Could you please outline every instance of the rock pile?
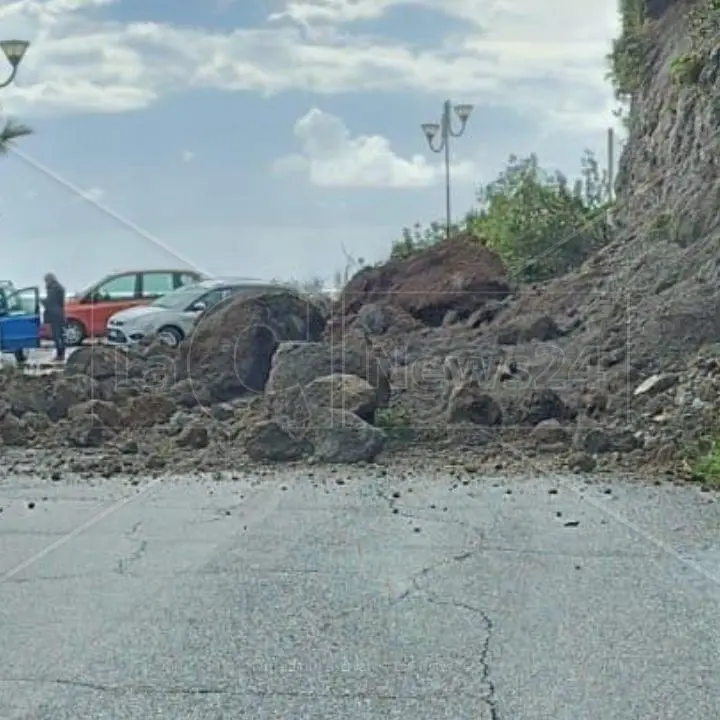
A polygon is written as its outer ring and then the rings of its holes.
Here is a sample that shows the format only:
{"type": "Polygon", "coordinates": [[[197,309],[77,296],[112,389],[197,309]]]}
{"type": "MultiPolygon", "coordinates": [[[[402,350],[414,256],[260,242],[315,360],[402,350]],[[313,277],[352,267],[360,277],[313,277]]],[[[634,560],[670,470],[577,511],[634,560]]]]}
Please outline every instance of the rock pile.
{"type": "Polygon", "coordinates": [[[286,290],[224,304],[221,309],[200,320],[188,341],[182,344],[176,367],[176,380],[202,384],[200,396],[205,401],[226,401],[250,393],[261,393],[264,389],[272,359],[280,343],[287,341],[317,341],[325,329],[325,319],[319,309],[307,300],[286,290]]]}
{"type": "Polygon", "coordinates": [[[374,307],[371,320],[366,309],[360,321],[365,324],[370,320],[370,332],[377,332],[378,326],[386,325],[392,311],[386,311],[386,318],[382,318],[376,307],[390,306],[393,310],[401,309],[408,316],[402,321],[409,327],[414,319],[427,326],[439,326],[454,319],[465,319],[491,301],[501,300],[510,294],[507,272],[500,258],[475,238],[461,236],[449,243],[442,243],[405,259],[392,260],[382,265],[363,269],[353,277],[343,291],[335,307],[335,316],[351,321],[371,303],[374,307]]]}
{"type": "MultiPolygon", "coordinates": [[[[509,457],[587,472],[597,468],[679,467],[689,446],[702,444],[714,427],[720,400],[720,348],[709,346],[679,361],[664,360],[650,367],[633,356],[624,306],[613,298],[550,298],[542,289],[490,298],[489,288],[499,288],[498,269],[492,257],[487,273],[477,266],[485,250],[474,256],[475,293],[454,295],[444,279],[434,301],[430,284],[437,271],[438,252],[432,248],[415,260],[416,281],[425,287],[423,299],[400,302],[378,290],[387,280],[353,280],[349,287],[366,287],[365,295],[346,306],[337,305],[331,323],[315,305],[287,290],[229,303],[200,322],[195,332],[175,351],[158,342],[128,351],[102,346],[83,347],[71,356],[62,375],[33,377],[10,370],[0,373],[0,447],[51,449],[56,463],[75,464],[92,455],[104,475],[132,468],[142,472],[237,467],[246,461],[285,462],[304,460],[337,463],[372,461],[383,451],[418,449],[455,457],[464,452],[494,467],[506,466],[509,457]],[[438,314],[420,308],[444,308],[442,323],[438,314]]],[[[398,278],[398,263],[392,262],[392,272],[374,271],[376,278],[398,278]]]]}
{"type": "Polygon", "coordinates": [[[283,291],[234,301],[199,324],[192,336],[175,351],[159,343],[130,350],[97,345],[82,348],[71,355],[62,374],[37,377],[9,369],[0,373],[0,446],[50,449],[71,458],[92,450],[112,453],[117,458],[109,467],[136,465],[145,469],[175,469],[187,463],[199,467],[231,467],[246,457],[271,461],[313,457],[317,461],[343,463],[374,459],[384,446],[384,433],[373,425],[377,409],[387,405],[391,393],[387,369],[361,341],[336,346],[320,340],[327,320],[316,307],[292,292],[283,291]]]}

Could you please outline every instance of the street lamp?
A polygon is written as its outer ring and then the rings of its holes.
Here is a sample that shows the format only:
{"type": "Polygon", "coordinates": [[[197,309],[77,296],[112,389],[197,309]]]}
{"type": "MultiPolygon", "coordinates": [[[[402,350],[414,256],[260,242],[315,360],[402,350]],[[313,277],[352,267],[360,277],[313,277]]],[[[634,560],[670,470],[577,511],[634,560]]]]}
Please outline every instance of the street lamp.
{"type": "Polygon", "coordinates": [[[474,106],[467,104],[462,104],[452,107],[450,100],[445,100],[443,107],[443,111],[440,123],[423,123],[421,127],[430,148],[433,152],[440,153],[444,151],[445,161],[446,211],[446,232],[448,241],[451,235],[451,198],[450,175],[450,157],[449,142],[451,137],[458,138],[464,133],[469,118],[474,106]],[[452,109],[460,121],[460,129],[454,130],[452,126],[452,109]],[[435,144],[435,140],[439,133],[440,137],[439,143],[435,144]]]}
{"type": "Polygon", "coordinates": [[[18,68],[30,44],[29,42],[20,40],[5,40],[0,42],[0,48],[4,54],[11,66],[11,72],[9,76],[4,82],[0,83],[0,89],[6,87],[12,83],[16,76],[18,68]]]}

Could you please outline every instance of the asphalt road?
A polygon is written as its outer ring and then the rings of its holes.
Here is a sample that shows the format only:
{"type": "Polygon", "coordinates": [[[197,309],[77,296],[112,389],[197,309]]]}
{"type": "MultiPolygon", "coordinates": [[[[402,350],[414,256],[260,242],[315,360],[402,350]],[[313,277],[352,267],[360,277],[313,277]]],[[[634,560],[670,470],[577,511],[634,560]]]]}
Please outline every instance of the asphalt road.
{"type": "Polygon", "coordinates": [[[252,718],[323,719],[484,720],[707,719],[720,717],[720,549],[720,506],[711,496],[689,488],[641,486],[621,482],[580,487],[578,479],[472,480],[467,486],[437,473],[395,480],[374,470],[332,475],[325,485],[305,469],[251,481],[170,479],[134,487],[114,480],[91,485],[26,478],[0,480],[0,716],[3,720],[252,718]]]}
{"type": "MultiPolygon", "coordinates": [[[[53,362],[54,348],[51,343],[43,342],[40,348],[33,350],[29,350],[27,353],[28,358],[25,367],[26,374],[45,374],[49,372],[58,372],[63,366],[53,362]]],[[[16,366],[17,362],[12,354],[4,354],[0,353],[0,368],[8,366],[16,366]]],[[[77,349],[68,347],[66,355],[67,358],[77,349]]]]}

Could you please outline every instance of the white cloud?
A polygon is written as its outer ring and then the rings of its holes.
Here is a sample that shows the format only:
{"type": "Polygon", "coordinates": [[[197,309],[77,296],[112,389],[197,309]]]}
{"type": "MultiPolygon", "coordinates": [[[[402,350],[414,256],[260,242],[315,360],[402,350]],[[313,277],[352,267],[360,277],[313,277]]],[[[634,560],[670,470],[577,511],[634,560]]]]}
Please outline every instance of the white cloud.
{"type": "Polygon", "coordinates": [[[183,162],[188,163],[192,162],[195,159],[196,155],[193,151],[188,150],[184,150],[181,156],[183,162]]]}
{"type": "Polygon", "coordinates": [[[464,101],[505,105],[550,117],[565,100],[582,95],[585,112],[575,119],[604,114],[611,94],[605,82],[604,57],[617,27],[615,0],[600,3],[554,0],[414,0],[288,0],[270,25],[224,32],[147,22],[125,23],[107,20],[107,9],[119,0],[11,0],[0,7],[0,23],[6,36],[26,37],[33,43],[19,71],[18,84],[4,90],[5,103],[14,111],[28,110],[28,106],[54,111],[120,112],[147,106],[164,94],[200,86],[230,91],[252,91],[269,94],[299,89],[319,94],[372,91],[402,91],[449,94],[464,101]],[[466,31],[433,47],[417,48],[396,38],[368,37],[353,31],[353,20],[379,17],[391,7],[411,4],[425,6],[463,20],[466,31]]]}
{"type": "MultiPolygon", "coordinates": [[[[431,163],[423,156],[418,154],[408,158],[399,157],[393,150],[388,139],[379,135],[360,135],[353,137],[340,118],[313,108],[295,123],[294,134],[301,146],[301,154],[284,157],[276,162],[273,169],[280,174],[304,172],[312,184],[322,187],[351,188],[414,188],[430,186],[442,180],[444,171],[442,164],[431,163]]],[[[452,165],[453,177],[458,180],[472,179],[475,175],[475,166],[468,161],[452,165]]]]}

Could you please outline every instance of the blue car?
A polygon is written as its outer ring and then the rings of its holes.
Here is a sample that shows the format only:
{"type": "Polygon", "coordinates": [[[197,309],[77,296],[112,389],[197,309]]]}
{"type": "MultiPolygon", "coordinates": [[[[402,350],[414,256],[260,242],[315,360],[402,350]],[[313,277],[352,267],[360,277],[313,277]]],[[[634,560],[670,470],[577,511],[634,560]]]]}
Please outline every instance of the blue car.
{"type": "Polygon", "coordinates": [[[35,286],[15,290],[7,288],[5,284],[0,284],[0,353],[7,354],[13,354],[19,363],[25,362],[27,358],[27,350],[40,348],[40,338],[41,316],[39,288],[35,286]]]}

